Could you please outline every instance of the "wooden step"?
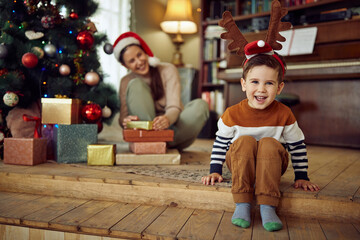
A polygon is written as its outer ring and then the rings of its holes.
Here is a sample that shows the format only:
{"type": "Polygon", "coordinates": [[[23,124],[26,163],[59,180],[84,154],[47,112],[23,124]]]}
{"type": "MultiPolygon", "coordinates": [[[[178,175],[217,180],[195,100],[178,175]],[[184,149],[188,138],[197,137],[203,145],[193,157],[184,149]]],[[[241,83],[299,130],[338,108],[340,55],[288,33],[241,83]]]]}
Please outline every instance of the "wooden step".
{"type": "MultiPolygon", "coordinates": [[[[125,166],[90,167],[73,164],[63,164],[49,163],[33,166],[6,165],[0,161],[0,191],[46,195],[50,197],[59,197],[76,198],[82,200],[90,200],[125,202],[137,204],[149,204],[155,206],[177,206],[183,208],[190,208],[210,210],[220,210],[232,212],[234,208],[230,187],[225,185],[205,186],[198,182],[185,181],[159,177],[112,171],[125,166]]],[[[357,221],[360,217],[360,150],[354,149],[333,148],[314,146],[308,146],[309,166],[309,178],[321,187],[320,192],[306,192],[292,187],[294,175],[291,165],[283,176],[280,185],[282,196],[278,211],[284,215],[313,217],[327,219],[335,218],[339,220],[357,221]]],[[[194,169],[204,169],[208,171],[212,140],[197,140],[192,147],[181,153],[181,165],[156,166],[161,170],[167,171],[178,170],[190,172],[194,169]]]]}
{"type": "MultiPolygon", "coordinates": [[[[87,168],[81,168],[63,164],[48,163],[31,167],[7,165],[0,166],[0,191],[46,195],[50,197],[66,197],[89,200],[87,199],[110,201],[128,202],[142,204],[148,204],[160,206],[165,205],[202,209],[234,211],[234,204],[229,187],[205,186],[199,183],[191,183],[178,180],[172,180],[134,174],[118,173],[87,168]]],[[[292,188],[290,182],[285,179],[293,176],[285,174],[281,187],[283,194],[278,211],[287,215],[330,218],[334,217],[344,220],[355,220],[360,219],[360,204],[356,189],[352,189],[355,184],[346,180],[341,181],[347,183],[343,187],[345,193],[348,188],[357,194],[349,196],[344,193],[338,194],[341,188],[340,184],[336,187],[336,181],[331,184],[333,188],[331,192],[325,188],[327,195],[321,192],[306,192],[292,188]]],[[[344,172],[337,174],[340,179],[346,178],[350,172],[358,171],[360,161],[346,166],[344,172]]],[[[318,181],[322,180],[319,174],[318,181]]],[[[329,172],[330,177],[333,172],[329,172]]]]}
{"type": "Polygon", "coordinates": [[[280,216],[284,226],[282,230],[271,233],[263,229],[258,209],[253,210],[251,227],[247,229],[242,229],[231,224],[232,213],[227,211],[219,211],[189,208],[183,208],[168,206],[155,206],[147,204],[142,204],[93,200],[82,200],[75,198],[53,197],[30,194],[0,192],[0,239],[8,240],[13,239],[81,239],[106,240],[115,239],[194,239],[203,240],[212,239],[217,240],[250,239],[256,240],[261,239],[360,239],[360,222],[343,222],[333,219],[327,220],[303,218],[295,218],[283,215],[280,216]]]}

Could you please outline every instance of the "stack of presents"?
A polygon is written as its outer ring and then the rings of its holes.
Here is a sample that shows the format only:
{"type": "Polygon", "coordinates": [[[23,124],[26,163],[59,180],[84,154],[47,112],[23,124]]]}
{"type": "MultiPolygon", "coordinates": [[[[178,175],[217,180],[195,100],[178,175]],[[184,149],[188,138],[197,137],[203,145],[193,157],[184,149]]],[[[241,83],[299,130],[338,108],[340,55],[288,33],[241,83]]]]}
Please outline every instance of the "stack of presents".
{"type": "Polygon", "coordinates": [[[111,166],[115,164],[180,164],[180,155],[177,151],[173,154],[167,152],[166,145],[166,141],[173,141],[173,130],[168,130],[156,131],[152,130],[152,122],[141,122],[135,123],[123,132],[124,140],[128,142],[130,151],[116,154],[116,144],[102,144],[98,143],[98,123],[84,123],[81,114],[82,103],[80,99],[60,98],[42,98],[41,119],[36,117],[27,116],[23,116],[25,121],[31,120],[36,122],[34,134],[34,138],[4,138],[4,164],[31,165],[35,165],[47,162],[47,160],[56,160],[57,163],[86,163],[89,165],[107,165],[111,166]],[[51,134],[41,137],[41,130],[45,128],[50,129],[51,134]]]}

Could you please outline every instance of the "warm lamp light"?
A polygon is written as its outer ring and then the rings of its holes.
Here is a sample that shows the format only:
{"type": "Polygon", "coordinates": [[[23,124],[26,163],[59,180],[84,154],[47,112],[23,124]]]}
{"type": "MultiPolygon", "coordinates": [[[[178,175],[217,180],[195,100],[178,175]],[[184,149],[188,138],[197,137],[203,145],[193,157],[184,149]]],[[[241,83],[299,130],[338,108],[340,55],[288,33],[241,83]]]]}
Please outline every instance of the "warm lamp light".
{"type": "Polygon", "coordinates": [[[182,61],[182,55],[180,51],[180,45],[184,43],[184,39],[182,38],[181,34],[191,34],[197,32],[197,27],[193,20],[192,11],[192,5],[190,0],[168,0],[165,15],[163,20],[160,24],[163,31],[170,34],[176,34],[175,39],[174,37],[173,42],[176,47],[176,51],[173,56],[173,64],[177,66],[182,66],[184,65],[182,61]]]}

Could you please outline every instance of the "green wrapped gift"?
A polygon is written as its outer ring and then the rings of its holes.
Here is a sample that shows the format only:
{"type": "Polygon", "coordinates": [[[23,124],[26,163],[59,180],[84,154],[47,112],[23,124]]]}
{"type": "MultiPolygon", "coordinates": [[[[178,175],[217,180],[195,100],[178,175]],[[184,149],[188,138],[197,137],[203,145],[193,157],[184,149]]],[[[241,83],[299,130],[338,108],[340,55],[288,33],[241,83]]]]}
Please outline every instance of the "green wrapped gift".
{"type": "Polygon", "coordinates": [[[54,128],[55,154],[55,158],[58,163],[87,163],[87,147],[88,145],[97,143],[97,124],[73,124],[71,125],[59,125],[54,128]]]}

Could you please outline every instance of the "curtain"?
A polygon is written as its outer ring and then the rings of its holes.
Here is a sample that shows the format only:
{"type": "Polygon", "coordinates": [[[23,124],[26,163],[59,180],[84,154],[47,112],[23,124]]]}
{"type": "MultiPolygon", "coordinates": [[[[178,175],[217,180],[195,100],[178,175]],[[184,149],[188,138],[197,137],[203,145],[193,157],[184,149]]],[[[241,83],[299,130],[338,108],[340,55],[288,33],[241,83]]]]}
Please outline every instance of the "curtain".
{"type": "MultiPolygon", "coordinates": [[[[98,0],[99,6],[98,10],[95,15],[90,20],[95,23],[98,31],[106,34],[110,43],[113,44],[120,34],[127,31],[130,31],[131,17],[131,0],[98,0]]],[[[103,51],[103,46],[100,46],[98,51],[103,72],[105,73],[104,82],[112,85],[117,91],[119,90],[120,80],[128,71],[115,59],[113,54],[109,55],[103,51]]]]}

